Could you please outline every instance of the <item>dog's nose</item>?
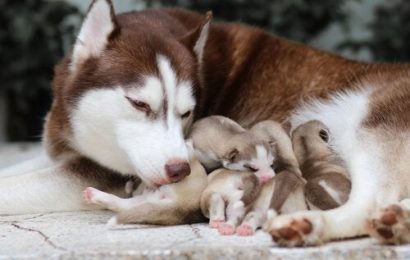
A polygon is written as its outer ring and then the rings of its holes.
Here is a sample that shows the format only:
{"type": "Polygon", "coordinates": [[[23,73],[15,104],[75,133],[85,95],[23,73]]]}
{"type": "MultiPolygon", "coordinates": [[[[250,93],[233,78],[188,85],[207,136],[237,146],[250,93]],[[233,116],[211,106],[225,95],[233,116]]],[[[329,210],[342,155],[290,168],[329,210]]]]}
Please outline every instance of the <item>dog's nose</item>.
{"type": "Polygon", "coordinates": [[[165,166],[166,173],[168,176],[171,183],[175,183],[180,181],[184,178],[190,174],[191,170],[190,166],[188,162],[170,162],[172,163],[167,163],[165,166]]]}

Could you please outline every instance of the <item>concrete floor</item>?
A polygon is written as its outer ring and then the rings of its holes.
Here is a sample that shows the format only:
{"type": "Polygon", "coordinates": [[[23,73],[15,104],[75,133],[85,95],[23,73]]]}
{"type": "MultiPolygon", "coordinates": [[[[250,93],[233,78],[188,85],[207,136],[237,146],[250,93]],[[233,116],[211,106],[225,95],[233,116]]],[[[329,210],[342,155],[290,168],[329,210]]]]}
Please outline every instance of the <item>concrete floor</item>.
{"type": "MultiPolygon", "coordinates": [[[[105,224],[113,214],[107,211],[95,212],[72,212],[11,216],[0,216],[0,259],[21,259],[31,258],[42,259],[47,258],[78,259],[132,258],[145,259],[292,259],[410,259],[410,246],[380,246],[373,240],[366,238],[335,242],[318,247],[289,249],[276,247],[268,235],[259,230],[255,236],[246,238],[234,236],[227,237],[219,236],[216,231],[209,229],[206,224],[184,225],[167,227],[135,225],[123,226],[116,228],[108,228],[105,224]]],[[[22,158],[28,158],[38,153],[39,149],[36,145],[24,147],[4,145],[0,147],[0,168],[22,158]]]]}

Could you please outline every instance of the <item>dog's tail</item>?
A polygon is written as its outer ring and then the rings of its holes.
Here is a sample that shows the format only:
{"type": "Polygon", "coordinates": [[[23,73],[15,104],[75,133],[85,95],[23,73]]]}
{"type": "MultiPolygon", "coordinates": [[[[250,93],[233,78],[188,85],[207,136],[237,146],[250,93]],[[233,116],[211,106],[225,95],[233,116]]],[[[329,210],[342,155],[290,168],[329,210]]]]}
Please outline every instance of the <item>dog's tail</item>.
{"type": "Polygon", "coordinates": [[[200,211],[199,206],[191,209],[184,208],[184,205],[177,205],[177,203],[169,201],[164,202],[147,202],[132,209],[120,212],[108,222],[109,225],[122,224],[142,224],[165,225],[174,225],[195,223],[202,222],[205,220],[200,211]]]}

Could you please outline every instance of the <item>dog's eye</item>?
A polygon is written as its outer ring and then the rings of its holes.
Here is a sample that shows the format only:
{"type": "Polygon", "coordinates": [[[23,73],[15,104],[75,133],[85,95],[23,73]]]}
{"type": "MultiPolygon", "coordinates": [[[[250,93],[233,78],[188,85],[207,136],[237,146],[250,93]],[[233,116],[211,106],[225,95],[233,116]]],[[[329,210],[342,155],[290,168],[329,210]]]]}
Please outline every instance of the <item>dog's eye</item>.
{"type": "Polygon", "coordinates": [[[147,114],[150,114],[151,112],[151,108],[147,103],[137,100],[132,99],[128,97],[127,98],[127,99],[135,109],[136,109],[147,114]]]}
{"type": "Polygon", "coordinates": [[[191,111],[189,111],[185,112],[185,113],[181,115],[181,118],[186,119],[184,118],[188,118],[191,114],[191,111]]]}
{"type": "Polygon", "coordinates": [[[249,165],[244,165],[245,168],[251,171],[256,172],[258,169],[249,165]]]}
{"type": "Polygon", "coordinates": [[[329,138],[327,131],[326,131],[322,129],[321,131],[320,129],[319,135],[324,142],[328,142],[329,138]]]}

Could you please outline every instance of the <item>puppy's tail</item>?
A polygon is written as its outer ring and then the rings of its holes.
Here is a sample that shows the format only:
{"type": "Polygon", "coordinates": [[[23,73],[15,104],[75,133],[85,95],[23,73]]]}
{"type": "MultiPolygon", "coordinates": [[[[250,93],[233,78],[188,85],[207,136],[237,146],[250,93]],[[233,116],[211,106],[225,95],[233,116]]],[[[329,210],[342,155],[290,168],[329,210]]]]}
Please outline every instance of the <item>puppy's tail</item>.
{"type": "Polygon", "coordinates": [[[109,221],[107,225],[124,224],[142,224],[165,225],[174,225],[195,223],[202,222],[205,220],[200,211],[199,206],[195,208],[191,209],[184,209],[182,205],[178,205],[175,203],[167,201],[169,202],[147,202],[143,204],[129,210],[123,211],[118,214],[109,221]]]}

